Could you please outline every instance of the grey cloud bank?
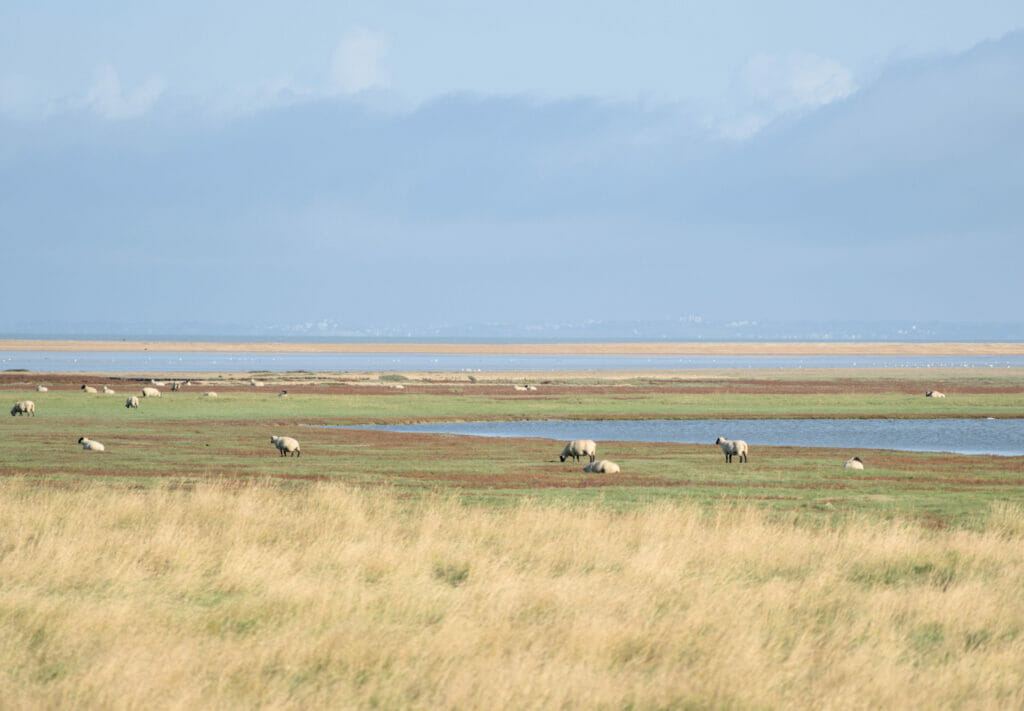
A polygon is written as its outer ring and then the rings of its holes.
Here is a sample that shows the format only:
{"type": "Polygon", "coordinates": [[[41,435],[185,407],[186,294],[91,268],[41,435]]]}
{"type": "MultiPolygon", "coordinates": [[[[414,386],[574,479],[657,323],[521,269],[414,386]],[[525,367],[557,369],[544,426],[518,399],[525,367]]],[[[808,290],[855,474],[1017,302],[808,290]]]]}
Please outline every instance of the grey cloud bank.
{"type": "MultiPolygon", "coordinates": [[[[690,106],[450,95],[406,112],[368,108],[367,97],[306,100],[214,122],[146,86],[105,94],[120,116],[78,109],[35,122],[0,119],[0,221],[10,265],[32,265],[33,290],[8,290],[0,304],[0,330],[61,319],[69,310],[88,311],[104,322],[170,323],[188,321],[197,310],[207,324],[287,324],[332,319],[343,329],[398,328],[410,324],[533,323],[594,320],[621,323],[667,320],[692,312],[722,324],[733,320],[786,321],[1017,322],[1024,292],[1018,272],[1024,260],[1024,136],[1024,92],[1024,33],[1016,32],[958,55],[900,62],[853,91],[842,74],[815,80],[833,102],[819,108],[805,102],[745,140],[727,140],[690,106]]],[[[378,69],[371,61],[362,80],[378,69]]]]}

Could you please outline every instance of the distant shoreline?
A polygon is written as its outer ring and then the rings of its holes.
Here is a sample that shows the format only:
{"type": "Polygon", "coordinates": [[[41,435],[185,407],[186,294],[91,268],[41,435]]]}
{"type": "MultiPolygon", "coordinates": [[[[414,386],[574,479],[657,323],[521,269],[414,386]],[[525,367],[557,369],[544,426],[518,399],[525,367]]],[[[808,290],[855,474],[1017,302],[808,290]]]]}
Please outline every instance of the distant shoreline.
{"type": "Polygon", "coordinates": [[[464,355],[607,356],[760,356],[886,355],[891,356],[1001,356],[1024,355],[1024,343],[982,342],[973,343],[955,342],[752,342],[540,343],[338,343],[147,341],[0,339],[0,351],[159,352],[286,353],[378,353],[464,355]]]}

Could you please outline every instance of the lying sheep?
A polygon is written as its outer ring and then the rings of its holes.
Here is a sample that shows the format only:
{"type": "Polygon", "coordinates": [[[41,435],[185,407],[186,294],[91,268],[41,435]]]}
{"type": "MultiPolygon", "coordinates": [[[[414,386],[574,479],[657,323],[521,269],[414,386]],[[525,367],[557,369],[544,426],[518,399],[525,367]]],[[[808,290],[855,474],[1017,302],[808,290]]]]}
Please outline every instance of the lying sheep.
{"type": "Polygon", "coordinates": [[[206,397],[213,398],[219,397],[217,393],[213,391],[208,391],[204,393],[205,398],[206,397]]]}
{"type": "Polygon", "coordinates": [[[929,391],[926,393],[926,397],[937,398],[944,398],[947,396],[943,393],[938,391],[929,391]]]}
{"type": "Polygon", "coordinates": [[[715,443],[720,446],[724,454],[727,463],[731,463],[733,456],[739,455],[741,463],[748,461],[748,446],[746,442],[742,440],[728,440],[719,436],[715,443]]]}
{"type": "Polygon", "coordinates": [[[611,474],[617,474],[621,472],[620,466],[616,463],[609,460],[600,460],[586,465],[582,471],[590,473],[611,474]]]}
{"type": "Polygon", "coordinates": [[[41,385],[37,385],[36,390],[38,392],[48,392],[48,387],[41,385]]]}
{"type": "Polygon", "coordinates": [[[108,385],[103,385],[102,390],[103,394],[115,394],[115,390],[111,389],[108,385]]]}
{"type": "Polygon", "coordinates": [[[154,379],[151,379],[151,384],[155,386],[162,387],[166,387],[167,383],[163,381],[159,381],[154,379]]]}
{"type": "Polygon", "coordinates": [[[87,393],[91,393],[93,394],[97,393],[97,389],[94,387],[83,384],[80,388],[87,393]]]}
{"type": "Polygon", "coordinates": [[[596,456],[596,443],[592,440],[573,440],[566,444],[560,456],[560,461],[564,462],[568,457],[572,457],[575,462],[578,462],[580,457],[585,456],[589,456],[589,461],[594,463],[596,456]]]}
{"type": "Polygon", "coordinates": [[[20,415],[26,415],[35,416],[35,403],[30,400],[25,400],[23,401],[19,401],[15,403],[11,410],[11,416],[20,415]]]}
{"type": "Polygon", "coordinates": [[[142,397],[161,397],[161,392],[156,388],[147,386],[142,388],[142,397]]]}
{"type": "Polygon", "coordinates": [[[82,446],[83,450],[90,451],[97,451],[101,452],[105,451],[105,446],[101,443],[81,436],[78,441],[82,446]]]}
{"type": "Polygon", "coordinates": [[[264,387],[265,383],[252,379],[250,380],[250,385],[254,387],[264,387]]]}
{"type": "Polygon", "coordinates": [[[843,468],[848,469],[863,470],[864,468],[862,460],[858,457],[855,456],[846,461],[843,468]]]}
{"type": "Polygon", "coordinates": [[[133,408],[137,409],[139,406],[139,398],[136,396],[131,396],[126,399],[125,408],[133,408]]]}
{"type": "Polygon", "coordinates": [[[275,445],[279,451],[281,456],[286,456],[290,454],[293,456],[301,456],[301,452],[299,444],[297,440],[291,437],[283,436],[272,436],[270,439],[271,443],[275,445]]]}
{"type": "Polygon", "coordinates": [[[528,387],[525,385],[514,385],[514,390],[519,391],[527,391],[528,387]]]}
{"type": "Polygon", "coordinates": [[[526,388],[527,391],[536,391],[537,389],[537,387],[533,385],[527,385],[526,388]]]}

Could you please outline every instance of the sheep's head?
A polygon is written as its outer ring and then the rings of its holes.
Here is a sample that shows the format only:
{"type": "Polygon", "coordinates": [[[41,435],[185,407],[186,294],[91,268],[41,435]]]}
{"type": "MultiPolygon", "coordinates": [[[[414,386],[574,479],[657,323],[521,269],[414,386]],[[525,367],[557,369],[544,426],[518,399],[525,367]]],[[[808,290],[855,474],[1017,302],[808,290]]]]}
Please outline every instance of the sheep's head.
{"type": "Polygon", "coordinates": [[[718,445],[720,445],[724,440],[724,438],[720,437],[719,436],[716,440],[715,444],[718,445]]]}

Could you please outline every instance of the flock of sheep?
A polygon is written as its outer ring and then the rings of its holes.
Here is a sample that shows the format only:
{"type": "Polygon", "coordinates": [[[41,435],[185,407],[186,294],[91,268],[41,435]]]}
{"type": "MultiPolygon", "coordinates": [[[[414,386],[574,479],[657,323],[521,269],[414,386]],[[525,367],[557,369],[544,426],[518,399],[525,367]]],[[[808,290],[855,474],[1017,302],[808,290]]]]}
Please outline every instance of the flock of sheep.
{"type": "MultiPolygon", "coordinates": [[[[621,467],[611,460],[596,460],[596,443],[586,438],[567,442],[559,456],[562,463],[571,457],[575,463],[585,456],[589,460],[582,470],[588,473],[613,474],[621,473],[621,467]]],[[[715,442],[724,454],[726,463],[731,463],[734,457],[738,457],[741,464],[749,461],[749,446],[744,440],[734,440],[718,437],[715,442]]],[[[272,436],[269,441],[279,452],[280,456],[301,456],[301,449],[298,440],[289,436],[272,436]]],[[[35,416],[35,402],[30,399],[15,402],[10,415],[35,416]]],[[[106,448],[102,443],[81,436],[77,442],[82,445],[83,450],[104,452],[106,448]]],[[[855,455],[844,463],[845,469],[864,470],[863,460],[855,455]]],[[[158,387],[144,386],[141,392],[142,397],[162,397],[158,387]]],[[[125,408],[135,409],[139,408],[139,396],[128,396],[125,408]]],[[[944,394],[938,391],[928,391],[925,396],[933,398],[945,398],[944,394]]],[[[171,383],[171,391],[178,391],[189,382],[176,382],[171,383]]],[[[80,388],[87,393],[98,393],[95,387],[84,384],[80,388]]],[[[536,390],[536,386],[525,386],[515,385],[516,390],[536,390]]],[[[264,383],[252,379],[249,384],[254,387],[263,387],[264,383]]],[[[103,384],[102,393],[115,394],[114,390],[103,384]]],[[[42,393],[49,392],[46,386],[38,385],[36,391],[42,393]]],[[[217,397],[217,393],[211,391],[203,394],[208,397],[217,397]]],[[[153,380],[154,385],[167,386],[164,382],[153,380]]],[[[288,391],[282,391],[278,397],[286,396],[288,391]]]]}

